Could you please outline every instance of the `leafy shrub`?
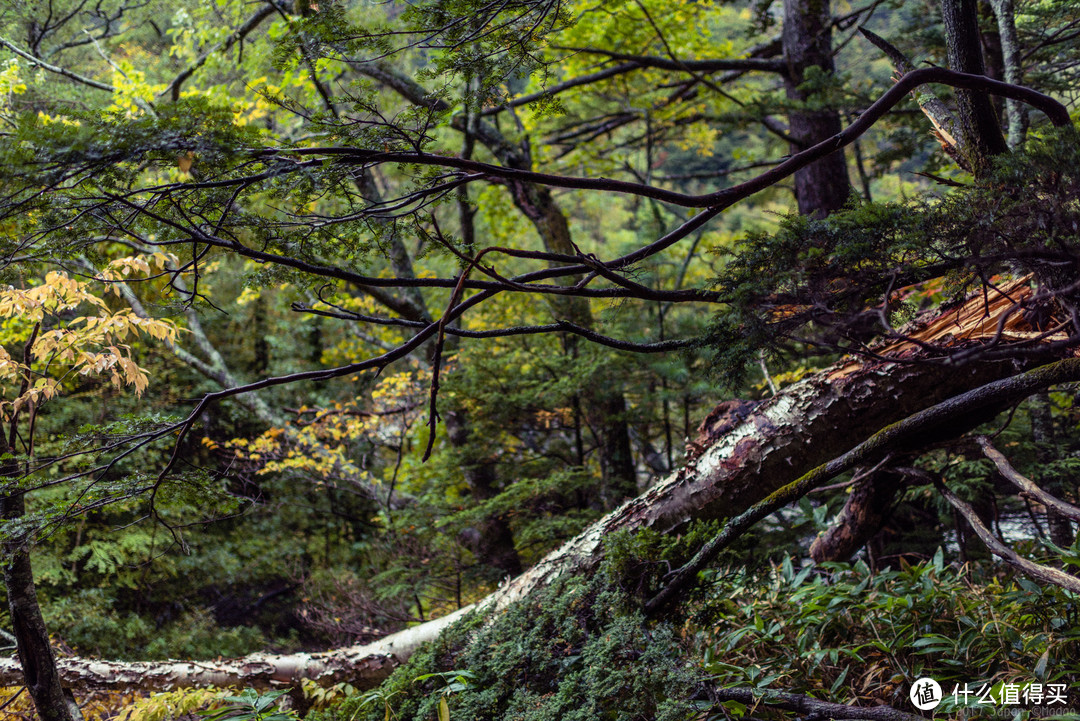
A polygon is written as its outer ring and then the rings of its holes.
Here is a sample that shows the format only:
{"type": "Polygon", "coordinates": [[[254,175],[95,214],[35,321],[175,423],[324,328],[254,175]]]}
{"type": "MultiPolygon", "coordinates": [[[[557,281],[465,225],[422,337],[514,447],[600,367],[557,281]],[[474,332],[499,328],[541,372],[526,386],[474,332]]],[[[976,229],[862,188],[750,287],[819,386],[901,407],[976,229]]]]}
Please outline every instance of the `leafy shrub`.
{"type": "Polygon", "coordinates": [[[118,611],[116,599],[109,595],[108,589],[92,588],[82,590],[54,601],[45,608],[46,619],[51,627],[63,629],[63,639],[80,653],[107,658],[128,658],[134,656],[140,659],[236,657],[244,655],[266,647],[268,639],[260,629],[242,626],[221,629],[207,610],[199,609],[187,611],[174,621],[159,628],[144,616],[118,611]]]}
{"type": "Polygon", "coordinates": [[[767,688],[809,694],[835,702],[886,703],[908,710],[907,692],[912,681],[926,675],[938,680],[950,700],[953,686],[1035,682],[1080,684],[1080,598],[1058,587],[1041,587],[1024,578],[1001,580],[991,577],[978,584],[968,579],[980,569],[946,567],[941,552],[929,563],[873,574],[865,564],[825,564],[796,571],[790,559],[762,574],[715,572],[710,600],[701,607],[696,617],[702,643],[704,671],[712,675],[716,685],[767,688]]]}
{"type": "Polygon", "coordinates": [[[481,617],[461,622],[417,654],[387,680],[375,695],[385,703],[372,703],[373,694],[353,697],[337,706],[308,716],[319,721],[410,719],[444,718],[438,714],[441,703],[453,721],[502,719],[588,721],[596,719],[687,719],[691,711],[687,700],[693,688],[694,675],[685,665],[677,628],[668,622],[648,623],[627,593],[608,585],[598,573],[590,579],[570,578],[559,581],[523,603],[516,604],[486,626],[481,617]],[[466,678],[450,697],[443,693],[448,669],[468,669],[451,673],[466,678]]]}
{"type": "MultiPolygon", "coordinates": [[[[958,712],[950,706],[952,685],[968,683],[972,690],[1007,683],[1080,683],[1080,598],[1057,587],[1042,588],[1025,579],[997,578],[994,567],[947,566],[940,552],[928,563],[875,573],[862,562],[797,569],[790,558],[761,572],[713,570],[705,572],[706,587],[682,629],[665,620],[647,622],[630,592],[656,584],[654,569],[686,553],[683,541],[645,536],[615,538],[604,574],[562,580],[487,623],[481,617],[467,619],[421,650],[378,689],[310,714],[317,721],[421,719],[685,719],[702,712],[705,685],[799,692],[836,703],[887,704],[910,711],[907,695],[911,682],[925,675],[938,679],[947,695],[943,713],[958,712]]],[[[790,718],[782,713],[758,708],[755,718],[790,718]]],[[[737,717],[747,710],[729,702],[724,712],[737,717]]],[[[1015,707],[1018,721],[1029,717],[1031,711],[1015,707]]],[[[972,697],[967,712],[980,711],[972,697]]]]}

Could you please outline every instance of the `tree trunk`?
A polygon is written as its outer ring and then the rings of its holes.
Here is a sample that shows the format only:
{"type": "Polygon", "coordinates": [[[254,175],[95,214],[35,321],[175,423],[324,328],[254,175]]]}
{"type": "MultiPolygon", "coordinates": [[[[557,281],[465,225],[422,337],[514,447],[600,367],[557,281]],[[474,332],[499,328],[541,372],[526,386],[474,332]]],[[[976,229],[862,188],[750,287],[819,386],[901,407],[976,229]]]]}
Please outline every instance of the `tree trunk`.
{"type": "MultiPolygon", "coordinates": [[[[1004,60],[1000,34],[995,18],[992,6],[988,0],[977,0],[978,25],[986,76],[999,81],[1004,81],[1004,60]]],[[[990,100],[996,114],[1000,127],[1003,116],[1004,99],[999,96],[991,96],[990,100]]]]}
{"type": "MultiPolygon", "coordinates": [[[[244,687],[263,688],[296,685],[302,679],[309,679],[325,687],[346,681],[362,689],[374,687],[389,675],[397,665],[397,660],[378,644],[311,654],[302,653],[276,656],[255,654],[238,659],[193,662],[181,661],[147,662],[114,662],[77,658],[60,659],[56,664],[67,687],[81,692],[98,689],[122,689],[134,692],[153,692],[185,687],[244,687]]],[[[0,684],[20,686],[23,682],[18,663],[12,659],[0,659],[0,684]]],[[[412,646],[399,651],[406,659],[416,647],[412,646]]],[[[70,717],[42,715],[43,721],[61,718],[70,721],[70,717]]],[[[423,625],[438,624],[452,617],[446,616],[423,625]]],[[[453,620],[461,617],[454,613],[453,620]]]]}
{"type": "MultiPolygon", "coordinates": [[[[1036,458],[1040,465],[1045,465],[1054,461],[1056,437],[1052,414],[1052,402],[1048,393],[1041,393],[1032,397],[1030,404],[1032,439],[1036,445],[1036,458]]],[[[1073,544],[1074,537],[1071,520],[1050,508],[1046,508],[1046,518],[1050,539],[1055,544],[1066,549],[1073,544]]],[[[1050,478],[1042,483],[1046,491],[1052,495],[1061,498],[1064,485],[1056,478],[1050,478]]]]}
{"type": "MultiPolygon", "coordinates": [[[[1017,85],[1023,84],[1023,77],[1021,59],[1021,51],[1015,21],[1013,0],[990,0],[996,18],[1001,46],[1004,77],[1004,81],[1017,85]]],[[[1008,131],[1008,146],[1013,149],[1023,144],[1029,123],[1028,109],[1025,104],[1015,100],[1006,99],[1006,112],[1008,131]]]]}
{"type": "MultiPolygon", "coordinates": [[[[15,682],[25,686],[42,721],[81,721],[81,715],[71,696],[62,686],[45,623],[38,603],[29,550],[30,532],[19,526],[25,515],[25,491],[17,487],[24,470],[16,460],[9,460],[0,465],[0,478],[5,481],[4,495],[0,495],[0,515],[6,536],[2,544],[4,581],[13,631],[16,638],[18,661],[13,661],[19,680],[15,682]]],[[[0,454],[10,457],[16,454],[20,416],[16,409],[8,420],[6,438],[0,433],[0,454]]],[[[26,368],[18,395],[23,397],[31,383],[30,367],[33,348],[41,326],[38,321],[23,349],[23,364],[26,368]]],[[[33,456],[33,403],[25,411],[30,418],[27,429],[22,437],[27,455],[33,456]]]]}
{"type": "MultiPolygon", "coordinates": [[[[25,545],[26,539],[20,536],[3,543],[5,560],[4,577],[12,626],[17,643],[19,661],[6,660],[12,672],[7,675],[7,685],[25,685],[42,721],[71,721],[80,717],[73,713],[61,682],[45,624],[38,603],[29,552],[25,545]]],[[[16,521],[25,514],[24,494],[17,491],[0,500],[0,511],[5,522],[16,521]]]]}
{"type": "MultiPolygon", "coordinates": [[[[958,118],[968,163],[978,177],[987,170],[992,156],[1006,152],[1007,147],[989,96],[984,92],[958,89],[956,93],[958,118]]],[[[976,0],[942,0],[941,6],[947,36],[948,58],[951,70],[978,75],[985,74],[981,42],[978,29],[976,0]]]]}
{"type": "MultiPolygon", "coordinates": [[[[787,98],[804,104],[813,94],[803,87],[809,69],[815,66],[830,77],[834,72],[831,39],[832,21],[829,0],[785,0],[782,36],[784,58],[787,68],[785,83],[787,98]]],[[[824,216],[843,207],[851,191],[844,152],[835,152],[794,173],[795,192],[800,214],[824,216]]],[[[815,110],[799,109],[789,113],[789,131],[793,154],[840,133],[842,128],[839,112],[834,109],[815,110]]]]}
{"type": "MultiPolygon", "coordinates": [[[[495,568],[505,575],[515,576],[521,573],[522,567],[515,545],[512,530],[505,516],[500,515],[484,519],[478,528],[468,530],[463,541],[480,562],[495,568]]],[[[490,499],[497,494],[496,482],[497,478],[495,463],[491,458],[476,458],[469,445],[470,425],[463,411],[449,411],[443,415],[450,443],[463,454],[461,461],[462,472],[471,494],[478,502],[490,499]]]]}
{"type": "MultiPolygon", "coordinates": [[[[603,484],[600,495],[605,508],[610,508],[637,494],[636,471],[633,461],[623,390],[612,383],[595,384],[582,400],[582,405],[596,413],[587,413],[592,426],[597,429],[600,442],[600,461],[603,484]]],[[[515,205],[529,218],[548,252],[574,256],[579,252],[573,241],[567,219],[548,187],[518,182],[512,185],[512,195],[515,205]]],[[[586,328],[593,328],[595,323],[587,298],[552,295],[547,297],[556,316],[586,328]]],[[[505,166],[532,171],[531,159],[525,153],[505,151],[496,153],[505,166]]],[[[567,351],[576,356],[579,337],[567,336],[567,351]]],[[[556,281],[570,286],[578,280],[573,276],[556,281]]]]}
{"type": "Polygon", "coordinates": [[[625,398],[620,389],[602,392],[597,400],[604,431],[602,439],[602,465],[605,508],[613,508],[626,499],[636,496],[638,492],[635,467],[631,447],[630,428],[626,416],[628,411],[625,398]]]}

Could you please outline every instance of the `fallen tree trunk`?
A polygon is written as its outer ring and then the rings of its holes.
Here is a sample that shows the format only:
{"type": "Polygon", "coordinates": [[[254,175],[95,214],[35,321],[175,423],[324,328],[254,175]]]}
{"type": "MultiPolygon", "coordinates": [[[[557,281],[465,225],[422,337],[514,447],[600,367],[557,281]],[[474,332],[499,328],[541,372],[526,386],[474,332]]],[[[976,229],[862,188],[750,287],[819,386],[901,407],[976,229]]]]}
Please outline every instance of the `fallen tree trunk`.
{"type": "MultiPolygon", "coordinates": [[[[77,691],[106,688],[149,691],[188,686],[289,686],[307,678],[325,686],[345,680],[361,689],[376,686],[422,643],[431,640],[475,607],[494,613],[565,573],[588,571],[600,562],[603,540],[614,531],[651,528],[664,532],[676,531],[693,520],[735,517],[785,485],[867,440],[873,433],[929,407],[1018,372],[1013,361],[974,363],[961,367],[920,361],[918,344],[901,342],[880,349],[881,360],[844,360],[801,381],[759,404],[724,404],[720,415],[707,420],[692,456],[682,469],[612,512],[479,603],[369,644],[319,653],[279,655],[256,654],[232,661],[111,663],[70,657],[57,662],[65,685],[77,691]]],[[[921,340],[941,338],[947,331],[957,343],[1004,337],[993,314],[987,314],[987,299],[980,297],[931,321],[915,335],[921,340]]],[[[0,684],[21,685],[21,670],[15,658],[0,660],[0,684]]],[[[1012,297],[999,307],[1015,309],[1017,297],[1031,292],[1018,284],[1003,290],[1012,297]]],[[[1020,314],[1008,311],[1005,332],[1024,334],[1016,325],[1020,314]]],[[[968,421],[974,426],[995,409],[986,407],[968,421]]]]}
{"type": "Polygon", "coordinates": [[[838,562],[846,561],[863,547],[886,523],[898,498],[902,498],[908,477],[905,473],[891,466],[869,471],[864,478],[855,483],[840,514],[839,521],[814,540],[809,549],[809,555],[816,564],[833,561],[838,562]]]}
{"type": "Polygon", "coordinates": [[[656,612],[675,600],[680,592],[688,588],[719,552],[761,520],[857,465],[898,451],[907,451],[922,447],[927,439],[951,439],[1013,404],[1051,386],[1080,380],[1080,358],[1068,358],[1041,366],[1030,371],[991,382],[915,413],[885,427],[849,451],[815,468],[779,489],[746,511],[728,520],[721,532],[701,547],[690,562],[667,575],[667,585],[643,606],[648,614],[656,612]]]}
{"type": "MultiPolygon", "coordinates": [[[[361,689],[377,686],[403,661],[409,658],[421,644],[431,640],[475,607],[471,605],[447,615],[391,635],[370,644],[336,649],[324,652],[275,655],[258,653],[236,659],[201,661],[116,662],[70,657],[57,659],[57,664],[64,687],[79,692],[105,689],[150,692],[186,687],[243,687],[264,688],[296,686],[302,680],[311,680],[323,687],[346,681],[361,689]]],[[[23,684],[22,670],[17,658],[0,658],[0,686],[18,686],[23,684]]]]}
{"type": "Polygon", "coordinates": [[[925,721],[925,717],[904,712],[887,705],[872,707],[860,707],[827,702],[806,695],[744,688],[717,688],[711,690],[712,699],[719,702],[731,700],[741,703],[753,709],[771,706],[804,714],[809,718],[827,718],[836,721],[856,720],[861,721],[925,721]]]}

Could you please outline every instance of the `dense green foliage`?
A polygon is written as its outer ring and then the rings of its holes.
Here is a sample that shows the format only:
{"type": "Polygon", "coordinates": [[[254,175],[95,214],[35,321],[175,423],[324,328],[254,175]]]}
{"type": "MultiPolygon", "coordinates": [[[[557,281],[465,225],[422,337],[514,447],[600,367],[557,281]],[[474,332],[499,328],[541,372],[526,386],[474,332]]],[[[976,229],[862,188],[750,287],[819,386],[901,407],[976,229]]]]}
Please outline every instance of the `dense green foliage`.
{"type": "MultiPolygon", "coordinates": [[[[878,337],[902,338],[903,326],[923,311],[941,303],[957,305],[990,278],[1004,279],[1034,274],[1044,281],[1043,313],[1051,295],[1074,294],[1073,277],[1066,269],[1076,251],[1077,209],[1075,199],[1080,189],[1080,140],[1074,127],[1031,138],[1022,150],[997,159],[993,170],[984,179],[948,193],[925,194],[904,200],[874,203],[853,201],[853,208],[819,220],[795,215],[786,217],[775,233],[751,233],[728,252],[730,260],[714,283],[730,303],[716,318],[707,342],[715,348],[715,369],[720,378],[741,379],[762,350],[778,358],[784,351],[833,353],[859,350],[878,337]]],[[[1013,354],[1003,338],[969,352],[965,360],[1013,354]]],[[[931,356],[955,358],[956,348],[939,344],[931,356]]],[[[1040,309],[1031,307],[1016,312],[1036,314],[1040,309]]],[[[1049,330],[1049,317],[1038,330],[1049,330]]]]}
{"type": "MultiPolygon", "coordinates": [[[[846,352],[873,358],[882,340],[910,343],[923,363],[957,365],[1001,358],[1019,368],[1080,346],[1080,137],[1033,114],[1025,143],[973,178],[927,132],[924,88],[839,152],[854,191],[842,211],[797,216],[788,177],[715,216],[690,196],[730,189],[818,139],[791,138],[798,117],[827,115],[846,126],[890,87],[891,62],[856,29],[872,28],[918,64],[947,65],[946,35],[935,0],[826,4],[837,72],[792,67],[780,24],[813,11],[794,2],[656,0],[490,3],[479,0],[240,2],[236,0],[7,2],[0,14],[0,279],[14,295],[47,286],[54,273],[85,280],[95,295],[40,320],[6,309],[1,324],[4,500],[26,499],[0,526],[7,554],[30,552],[45,620],[60,651],[116,659],[203,658],[363,644],[473,602],[704,450],[697,426],[718,400],[764,401],[846,352]],[[971,340],[907,338],[915,323],[1032,275],[1033,296],[1006,312],[1029,332],[971,340]],[[101,356],[29,356],[35,339],[100,311],[182,329],[82,343],[101,356]],[[120,357],[141,369],[109,382],[120,357]]],[[[715,685],[803,693],[832,701],[905,706],[908,684],[925,673],[945,682],[1080,682],[1076,595],[1004,573],[931,483],[942,480],[1027,556],[1058,565],[1078,556],[1073,526],[1016,495],[971,439],[941,436],[885,459],[908,474],[855,565],[804,566],[812,538],[833,526],[865,467],[766,519],[730,547],[675,612],[649,619],[641,607],[721,527],[723,519],[611,536],[595,574],[565,577],[492,619],[470,618],[418,653],[377,690],[303,688],[315,719],[598,719],[783,718],[709,700],[715,685]]],[[[1080,408],[1075,387],[1039,395],[982,427],[1023,473],[1067,501],[1080,499],[1080,408]]],[[[1080,54],[1080,11],[1075,0],[1017,0],[1013,19],[1028,84],[1071,104],[1080,54]]],[[[236,688],[209,713],[251,719],[279,713],[275,698],[236,688]]],[[[207,694],[178,692],[130,709],[133,721],[206,706],[207,694]]],[[[1006,56],[990,2],[979,16],[989,74],[1003,77],[1006,56]]]]}
{"type": "Polygon", "coordinates": [[[941,713],[957,713],[959,709],[987,710],[976,698],[961,699],[958,707],[951,697],[953,686],[967,684],[970,689],[990,688],[1001,703],[1001,684],[1060,683],[1075,685],[1080,664],[1080,636],[1076,631],[1077,599],[1059,589],[1043,588],[1026,579],[1008,580],[987,576],[985,567],[973,566],[960,571],[944,565],[940,550],[931,562],[874,573],[863,563],[796,570],[788,559],[762,576],[717,572],[712,588],[713,600],[704,604],[696,621],[703,626],[704,668],[721,685],[746,686],[762,689],[795,689],[841,702],[876,697],[901,707],[912,679],[928,676],[938,680],[947,695],[941,713]]]}
{"type": "MultiPolygon", "coordinates": [[[[968,684],[972,691],[989,687],[1000,702],[1001,684],[1076,683],[1080,657],[1076,597],[1060,590],[987,575],[985,567],[971,566],[960,572],[945,565],[940,552],[929,562],[874,574],[864,563],[795,568],[790,557],[758,571],[730,568],[712,571],[686,625],[644,620],[618,572],[622,564],[649,563],[646,558],[615,551],[618,562],[588,582],[572,579],[545,590],[531,603],[518,605],[489,623],[478,617],[460,624],[415,656],[375,692],[358,693],[313,717],[330,721],[353,718],[431,719],[445,697],[452,719],[660,718],[689,719],[708,706],[706,687],[734,687],[801,692],[839,702],[875,700],[902,705],[912,679],[933,676],[950,694],[954,684],[968,684]]],[[[653,543],[630,542],[635,549],[655,559],[677,561],[657,538],[653,543]]],[[[726,702],[726,710],[738,719],[749,711],[739,703],[726,702]]],[[[962,708],[986,710],[970,697],[962,708]]],[[[1018,719],[1027,719],[1030,708],[1016,710],[1018,719]]],[[[774,718],[759,708],[754,717],[774,718]]],[[[959,711],[947,701],[943,713],[959,711]]]]}
{"type": "Polygon", "coordinates": [[[574,579],[547,588],[532,602],[515,606],[487,627],[480,618],[441,637],[438,643],[415,656],[375,693],[358,696],[315,717],[331,721],[352,718],[382,719],[388,706],[394,716],[409,720],[433,717],[448,677],[436,676],[415,680],[429,673],[468,669],[466,681],[449,702],[453,718],[476,719],[516,718],[525,719],[685,719],[685,705],[693,677],[680,658],[677,629],[670,624],[648,624],[623,593],[598,580],[591,582],[574,579]]]}

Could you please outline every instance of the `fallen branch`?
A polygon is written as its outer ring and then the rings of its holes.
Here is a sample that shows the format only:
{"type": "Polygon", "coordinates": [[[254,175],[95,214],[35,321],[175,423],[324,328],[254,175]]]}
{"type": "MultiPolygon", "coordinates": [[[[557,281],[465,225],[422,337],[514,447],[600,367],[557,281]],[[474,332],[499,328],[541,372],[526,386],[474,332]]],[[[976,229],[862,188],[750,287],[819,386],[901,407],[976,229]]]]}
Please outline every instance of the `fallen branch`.
{"type": "MultiPolygon", "coordinates": [[[[916,445],[918,440],[933,435],[956,434],[971,426],[972,419],[983,420],[1005,406],[1019,401],[1037,391],[1053,385],[1080,380],[1080,359],[1071,358],[1045,365],[1017,376],[993,382],[926,409],[884,428],[839,457],[817,467],[776,491],[727,523],[720,533],[704,545],[691,561],[671,574],[667,585],[644,606],[649,613],[659,610],[674,600],[723,549],[762,519],[857,465],[879,458],[888,452],[905,450],[916,445]]],[[[1076,587],[1080,591],[1080,581],[1070,576],[1076,587]]]]}
{"type": "Polygon", "coordinates": [[[944,497],[967,521],[975,533],[993,554],[1001,558],[1010,565],[1039,582],[1053,584],[1075,593],[1080,593],[1080,579],[1058,569],[1033,562],[1021,556],[995,536],[982,522],[973,508],[954,494],[938,480],[935,485],[944,497]]]}
{"type": "Polygon", "coordinates": [[[1002,476],[1019,488],[1021,496],[1035,501],[1067,518],[1080,522],[1080,508],[1056,497],[1046,492],[1029,479],[1017,472],[1003,455],[992,446],[988,438],[984,436],[980,436],[976,439],[987,458],[993,462],[1002,476]]]}
{"type": "MultiPolygon", "coordinates": [[[[261,688],[297,686],[304,678],[325,687],[345,681],[361,689],[373,688],[380,683],[423,642],[430,640],[473,608],[469,606],[430,622],[399,632],[370,644],[317,653],[300,653],[281,655],[257,653],[237,659],[210,661],[113,662],[73,657],[57,659],[57,666],[65,687],[78,692],[100,689],[122,689],[130,691],[155,692],[184,687],[248,687],[261,688]]],[[[22,670],[17,658],[0,658],[0,685],[11,686],[24,684],[22,670]]]]}
{"type": "Polygon", "coordinates": [[[822,701],[805,695],[776,691],[757,691],[746,688],[718,688],[713,690],[711,695],[718,701],[736,701],[751,708],[761,705],[773,706],[818,718],[834,719],[838,721],[854,720],[867,721],[925,721],[925,717],[901,711],[890,706],[884,705],[873,707],[858,707],[822,701]]]}

